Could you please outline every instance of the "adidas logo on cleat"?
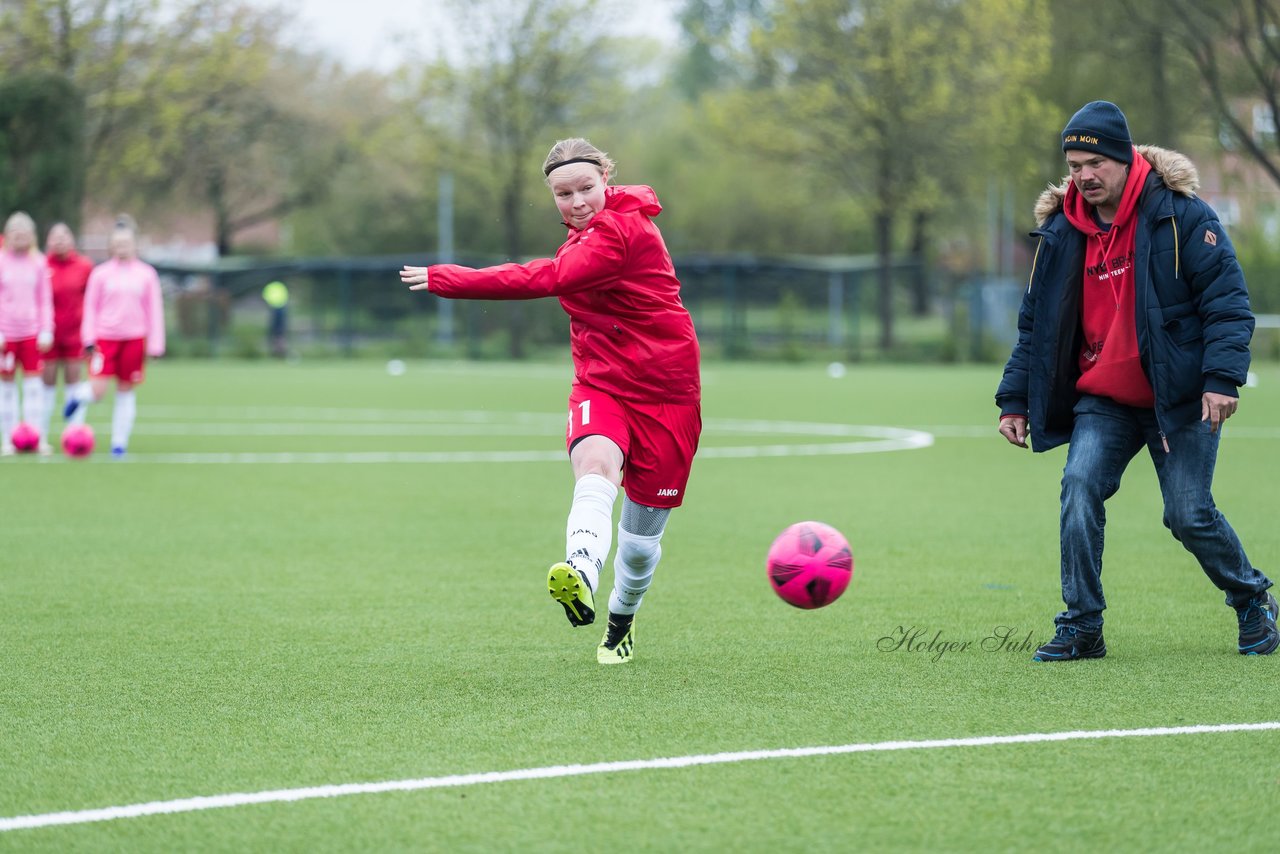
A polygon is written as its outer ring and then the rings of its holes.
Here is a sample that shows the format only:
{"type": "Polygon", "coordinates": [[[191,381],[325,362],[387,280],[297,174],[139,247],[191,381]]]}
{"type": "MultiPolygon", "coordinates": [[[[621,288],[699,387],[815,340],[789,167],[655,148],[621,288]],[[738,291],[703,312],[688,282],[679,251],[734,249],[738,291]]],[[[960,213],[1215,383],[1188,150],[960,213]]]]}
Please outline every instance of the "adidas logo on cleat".
{"type": "Polygon", "coordinates": [[[597,650],[597,661],[601,664],[614,664],[625,663],[631,660],[634,652],[634,615],[621,615],[610,613],[605,634],[597,650]]]}

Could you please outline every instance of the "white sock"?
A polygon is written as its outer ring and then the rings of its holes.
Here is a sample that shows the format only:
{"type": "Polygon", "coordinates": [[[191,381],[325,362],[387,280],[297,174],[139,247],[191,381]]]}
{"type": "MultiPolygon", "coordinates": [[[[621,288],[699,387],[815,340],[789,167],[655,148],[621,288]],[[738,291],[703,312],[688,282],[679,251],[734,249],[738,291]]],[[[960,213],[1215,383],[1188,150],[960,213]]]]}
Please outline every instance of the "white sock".
{"type": "Polygon", "coordinates": [[[126,391],[116,390],[112,422],[112,432],[111,445],[112,449],[127,447],[136,415],[136,392],[132,390],[126,391]]]}
{"type": "MultiPolygon", "coordinates": [[[[22,403],[23,421],[40,431],[43,419],[45,395],[43,379],[39,377],[25,377],[23,381],[22,394],[23,399],[22,403]]],[[[42,440],[45,435],[44,430],[40,434],[42,440]]]]}
{"type": "Polygon", "coordinates": [[[50,385],[42,383],[43,389],[43,405],[39,426],[41,437],[47,441],[49,437],[52,411],[56,408],[57,390],[56,384],[50,385]]]}
{"type": "Polygon", "coordinates": [[[80,404],[69,420],[69,424],[80,425],[86,422],[88,406],[95,402],[91,383],[87,380],[82,380],[73,387],[66,390],[64,396],[69,400],[77,400],[80,404]]]}
{"type": "Polygon", "coordinates": [[[566,531],[566,560],[583,575],[593,590],[597,590],[600,571],[612,545],[612,511],[619,490],[607,478],[596,474],[588,474],[579,479],[575,486],[573,502],[569,512],[566,531]]]}
{"type": "Polygon", "coordinates": [[[618,547],[614,562],[614,584],[609,603],[609,612],[615,614],[635,614],[645,593],[651,584],[655,570],[661,556],[660,535],[645,537],[630,533],[619,525],[618,531],[618,547]]]}
{"type": "Polygon", "coordinates": [[[8,442],[18,421],[18,406],[17,385],[13,380],[0,381],[0,431],[3,435],[3,441],[8,442]]]}

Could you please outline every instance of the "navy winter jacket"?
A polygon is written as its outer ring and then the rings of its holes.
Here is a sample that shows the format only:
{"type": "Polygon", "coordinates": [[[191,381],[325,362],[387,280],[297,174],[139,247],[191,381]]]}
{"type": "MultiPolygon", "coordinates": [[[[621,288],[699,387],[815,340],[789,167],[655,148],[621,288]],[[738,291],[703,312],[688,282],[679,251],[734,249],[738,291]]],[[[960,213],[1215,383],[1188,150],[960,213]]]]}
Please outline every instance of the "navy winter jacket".
{"type": "MultiPolygon", "coordinates": [[[[1202,394],[1209,391],[1237,397],[1250,363],[1249,345],[1254,327],[1246,285],[1232,246],[1213,209],[1194,195],[1199,179],[1194,166],[1184,155],[1152,146],[1137,147],[1153,167],[1140,198],[1135,249],[1135,319],[1142,366],[1155,394],[1155,413],[1162,436],[1200,419],[1202,394]]],[[[1002,415],[1026,415],[1035,452],[1070,442],[1082,343],[1081,308],[1085,236],[1068,222],[1062,207],[1068,180],[1043,192],[1036,206],[1038,244],[1018,320],[1019,335],[995,396],[1002,415]]]]}

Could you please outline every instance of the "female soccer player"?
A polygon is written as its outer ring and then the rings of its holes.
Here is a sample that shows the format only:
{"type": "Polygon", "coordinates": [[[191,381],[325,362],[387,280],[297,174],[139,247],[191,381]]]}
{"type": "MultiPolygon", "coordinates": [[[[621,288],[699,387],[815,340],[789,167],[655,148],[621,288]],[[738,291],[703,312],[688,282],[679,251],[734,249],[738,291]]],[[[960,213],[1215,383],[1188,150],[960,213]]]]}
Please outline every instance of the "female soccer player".
{"type": "Polygon", "coordinates": [[[679,298],[680,285],[661,235],[651,219],[662,211],[655,192],[648,186],[607,186],[616,164],[585,139],[557,141],[544,161],[543,172],[569,236],[553,258],[479,269],[451,265],[405,266],[400,277],[413,290],[426,290],[446,298],[521,299],[556,296],[569,317],[574,379],[569,396],[566,442],[576,482],[567,522],[565,559],[550,566],[547,587],[574,627],[593,623],[600,571],[611,548],[612,511],[620,487],[625,487],[607,628],[596,654],[601,664],[625,663],[633,657],[635,616],[661,555],[660,542],[671,509],[681,504],[701,431],[699,349],[692,320],[679,298]]]}
{"type": "Polygon", "coordinates": [[[43,435],[48,436],[51,414],[56,407],[57,377],[61,365],[64,381],[64,396],[70,399],[74,388],[81,380],[81,362],[84,357],[81,335],[84,297],[89,277],[94,265],[89,259],[77,252],[74,234],[67,224],[60,222],[51,227],[46,239],[46,255],[50,273],[54,324],[53,345],[45,355],[43,373],[45,403],[41,425],[43,435]]]}
{"type": "MultiPolygon", "coordinates": [[[[44,258],[36,249],[36,226],[30,216],[20,211],[9,216],[5,224],[3,247],[0,251],[0,454],[10,455],[14,453],[11,435],[18,422],[18,393],[15,377],[20,367],[23,374],[22,403],[22,420],[38,429],[44,421],[45,396],[41,379],[41,353],[49,348],[53,340],[53,314],[48,271],[44,258]]],[[[41,432],[38,449],[44,454],[51,453],[46,434],[41,432]]]]}
{"type": "Polygon", "coordinates": [[[165,331],[161,291],[157,271],[137,257],[135,232],[128,220],[120,220],[112,232],[110,243],[112,258],[96,267],[88,278],[80,336],[90,359],[90,380],[88,390],[81,384],[66,405],[63,415],[74,423],[83,423],[87,404],[101,400],[110,378],[116,379],[111,441],[111,453],[114,458],[124,458],[136,415],[136,386],[144,380],[145,358],[162,356],[165,349],[165,331]]]}

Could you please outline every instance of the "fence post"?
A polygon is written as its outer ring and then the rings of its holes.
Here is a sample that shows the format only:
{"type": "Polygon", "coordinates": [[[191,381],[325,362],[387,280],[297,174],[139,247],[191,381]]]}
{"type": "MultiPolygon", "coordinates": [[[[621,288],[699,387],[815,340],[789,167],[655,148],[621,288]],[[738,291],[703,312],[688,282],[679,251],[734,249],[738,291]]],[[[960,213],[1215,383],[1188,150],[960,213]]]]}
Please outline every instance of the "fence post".
{"type": "Polygon", "coordinates": [[[861,354],[861,323],[862,281],[866,271],[852,271],[851,276],[851,287],[848,302],[850,317],[850,337],[848,351],[848,361],[859,361],[861,354]]]}
{"type": "Polygon", "coordinates": [[[219,334],[219,321],[220,303],[222,295],[222,274],[216,270],[211,277],[211,288],[209,292],[209,298],[206,304],[208,314],[207,321],[208,326],[209,354],[214,357],[217,353],[217,345],[219,334]]]}
{"type": "Polygon", "coordinates": [[[845,335],[845,325],[843,313],[844,287],[844,274],[838,270],[829,274],[828,291],[829,316],[828,343],[834,348],[838,348],[843,344],[845,335]]]}
{"type": "Polygon", "coordinates": [[[350,269],[345,265],[340,268],[339,275],[340,304],[342,316],[342,348],[344,356],[349,357],[353,355],[353,316],[350,269]]]}
{"type": "Polygon", "coordinates": [[[727,358],[739,358],[746,354],[746,314],[745,301],[740,298],[737,285],[737,268],[726,264],[721,269],[726,316],[725,325],[725,352],[727,358]]]}

